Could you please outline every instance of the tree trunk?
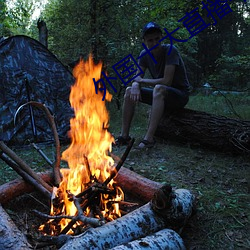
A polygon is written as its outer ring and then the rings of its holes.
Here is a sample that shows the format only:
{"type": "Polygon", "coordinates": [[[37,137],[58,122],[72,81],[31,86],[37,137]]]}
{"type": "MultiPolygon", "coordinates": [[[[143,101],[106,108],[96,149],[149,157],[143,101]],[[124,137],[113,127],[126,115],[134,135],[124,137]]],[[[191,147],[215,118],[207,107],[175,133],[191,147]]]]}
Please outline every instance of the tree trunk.
{"type": "Polygon", "coordinates": [[[46,24],[43,20],[39,19],[38,19],[37,23],[37,27],[39,30],[39,42],[45,46],[47,49],[48,45],[48,30],[46,24]]]}
{"type": "Polygon", "coordinates": [[[184,109],[176,113],[164,116],[161,121],[158,127],[155,136],[168,140],[173,140],[188,143],[195,145],[199,144],[209,148],[225,152],[246,153],[250,153],[250,121],[244,121],[210,114],[203,112],[186,109],[184,109]]]}
{"type": "Polygon", "coordinates": [[[32,249],[32,248],[27,241],[27,240],[24,236],[17,228],[13,222],[5,211],[0,204],[0,249],[11,250],[25,250],[32,249]]]}

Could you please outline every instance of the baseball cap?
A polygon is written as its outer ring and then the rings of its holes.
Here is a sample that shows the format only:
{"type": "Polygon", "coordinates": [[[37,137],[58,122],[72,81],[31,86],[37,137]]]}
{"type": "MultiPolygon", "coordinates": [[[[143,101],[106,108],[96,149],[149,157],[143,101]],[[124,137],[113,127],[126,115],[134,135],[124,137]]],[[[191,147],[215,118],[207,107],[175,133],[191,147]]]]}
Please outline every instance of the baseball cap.
{"type": "Polygon", "coordinates": [[[144,27],[142,31],[142,37],[144,37],[146,33],[147,32],[152,29],[155,29],[160,31],[161,32],[162,32],[161,29],[161,27],[157,24],[154,22],[150,22],[148,23],[144,26],[144,27]]]}

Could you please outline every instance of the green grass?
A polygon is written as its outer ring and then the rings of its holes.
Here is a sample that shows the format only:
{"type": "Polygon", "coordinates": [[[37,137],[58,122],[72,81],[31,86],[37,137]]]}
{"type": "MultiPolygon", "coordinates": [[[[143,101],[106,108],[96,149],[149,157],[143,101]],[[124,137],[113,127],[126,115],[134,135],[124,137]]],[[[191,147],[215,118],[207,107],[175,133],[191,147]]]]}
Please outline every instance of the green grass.
{"type": "Polygon", "coordinates": [[[200,94],[193,96],[190,97],[190,100],[187,106],[187,108],[191,108],[190,109],[202,111],[210,113],[217,115],[221,115],[232,118],[239,118],[243,120],[250,120],[250,96],[246,95],[226,95],[222,96],[222,95],[213,96],[213,95],[208,96],[198,95],[200,94]]]}

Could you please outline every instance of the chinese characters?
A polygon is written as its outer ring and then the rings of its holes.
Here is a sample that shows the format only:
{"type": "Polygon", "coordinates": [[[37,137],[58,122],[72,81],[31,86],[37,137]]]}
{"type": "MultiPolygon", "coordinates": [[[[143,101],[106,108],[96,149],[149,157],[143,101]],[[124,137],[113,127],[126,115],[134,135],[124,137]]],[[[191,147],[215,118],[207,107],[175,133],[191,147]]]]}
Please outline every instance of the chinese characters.
{"type": "MultiPolygon", "coordinates": [[[[228,3],[233,0],[206,0],[206,2],[202,1],[202,10],[206,11],[208,17],[212,19],[212,23],[208,22],[207,17],[205,21],[199,12],[199,7],[197,7],[191,11],[186,13],[182,18],[177,21],[182,24],[190,34],[190,35],[187,39],[177,39],[174,35],[180,28],[179,26],[171,32],[164,28],[166,35],[161,38],[157,44],[153,47],[149,49],[147,47],[143,42],[142,45],[144,48],[144,53],[137,57],[137,60],[144,56],[148,54],[152,59],[155,64],[158,64],[151,52],[155,47],[159,46],[161,42],[167,39],[170,41],[170,48],[168,52],[168,56],[171,53],[173,45],[173,41],[180,42],[185,42],[187,41],[208,27],[217,24],[217,19],[221,19],[225,16],[233,11],[228,3]]],[[[125,86],[132,81],[137,77],[144,73],[137,62],[130,53],[124,58],[117,63],[112,66],[113,69],[119,78],[125,86]]],[[[97,81],[93,79],[95,87],[96,93],[98,93],[98,90],[103,91],[104,96],[102,100],[106,99],[105,98],[106,92],[106,87],[103,77],[97,81]]],[[[117,77],[107,77],[103,71],[102,74],[113,90],[117,92],[110,80],[117,80],[117,77]]],[[[246,4],[246,0],[242,0],[245,2],[246,4]]]]}

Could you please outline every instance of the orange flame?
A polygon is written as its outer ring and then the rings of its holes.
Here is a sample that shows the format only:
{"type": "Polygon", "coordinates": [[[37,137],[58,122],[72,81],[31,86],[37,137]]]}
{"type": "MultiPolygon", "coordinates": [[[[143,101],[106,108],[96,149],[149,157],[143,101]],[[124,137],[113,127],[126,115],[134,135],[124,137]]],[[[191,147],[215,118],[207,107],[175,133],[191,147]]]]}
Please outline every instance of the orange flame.
{"type": "MultiPolygon", "coordinates": [[[[66,215],[74,216],[77,212],[74,203],[68,200],[67,190],[76,195],[85,190],[93,178],[102,184],[109,176],[114,167],[114,160],[108,155],[111,150],[112,143],[114,139],[108,131],[109,123],[109,115],[102,97],[102,92],[96,93],[93,78],[100,80],[102,63],[95,65],[91,56],[86,62],[80,60],[79,64],[74,68],[73,73],[76,80],[71,89],[70,98],[71,105],[76,115],[70,121],[70,125],[71,129],[69,133],[72,141],[70,146],[62,154],[62,159],[68,162],[70,171],[62,171],[63,176],[63,180],[60,185],[59,189],[63,195],[63,201],[65,205],[62,212],[66,215]]],[[[118,189],[118,194],[114,199],[123,200],[123,191],[118,189]]],[[[106,207],[105,194],[101,198],[104,209],[101,213],[105,214],[106,207]]],[[[61,220],[61,230],[68,224],[68,220],[61,220]]],[[[115,211],[113,213],[121,216],[116,203],[113,207],[115,211]]],[[[112,96],[107,90],[106,97],[107,102],[111,100],[112,96]]],[[[51,214],[55,214],[52,207],[51,214]]],[[[111,180],[109,187],[114,183],[111,180]]]]}

